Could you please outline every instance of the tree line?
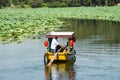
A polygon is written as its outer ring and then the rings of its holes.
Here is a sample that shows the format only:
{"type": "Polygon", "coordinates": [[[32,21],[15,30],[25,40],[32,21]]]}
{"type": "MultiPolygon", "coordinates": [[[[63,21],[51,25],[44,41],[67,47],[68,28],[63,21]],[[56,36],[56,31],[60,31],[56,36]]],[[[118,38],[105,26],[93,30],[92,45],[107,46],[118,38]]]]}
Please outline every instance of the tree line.
{"type": "Polygon", "coordinates": [[[40,7],[72,7],[87,6],[109,6],[118,5],[120,2],[120,0],[0,0],[0,8],[9,7],[24,7],[22,8],[29,7],[35,8],[40,7]]]}

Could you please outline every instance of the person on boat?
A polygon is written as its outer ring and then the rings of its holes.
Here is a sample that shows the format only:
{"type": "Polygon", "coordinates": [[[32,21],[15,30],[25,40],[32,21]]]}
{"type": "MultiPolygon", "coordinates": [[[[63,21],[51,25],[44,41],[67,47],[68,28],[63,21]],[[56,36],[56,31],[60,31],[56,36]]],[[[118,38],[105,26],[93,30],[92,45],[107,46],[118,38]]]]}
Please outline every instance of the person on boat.
{"type": "Polygon", "coordinates": [[[58,52],[58,50],[64,45],[59,44],[58,40],[57,39],[59,38],[56,37],[52,39],[51,46],[51,52],[56,53],[54,52],[58,52]]]}

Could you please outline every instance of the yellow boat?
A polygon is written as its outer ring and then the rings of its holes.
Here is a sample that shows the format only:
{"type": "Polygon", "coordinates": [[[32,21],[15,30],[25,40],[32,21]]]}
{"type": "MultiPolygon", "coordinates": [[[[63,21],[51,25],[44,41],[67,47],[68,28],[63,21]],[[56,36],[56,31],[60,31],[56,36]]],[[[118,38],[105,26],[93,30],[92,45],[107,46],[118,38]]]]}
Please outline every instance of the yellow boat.
{"type": "Polygon", "coordinates": [[[74,63],[76,61],[76,57],[75,56],[76,52],[74,48],[74,43],[76,40],[75,35],[74,37],[74,32],[50,32],[47,34],[46,35],[47,40],[44,41],[44,45],[47,49],[47,52],[45,52],[44,57],[44,63],[47,64],[50,60],[54,58],[55,63],[56,62],[63,61],[70,61],[68,62],[74,63]],[[61,48],[57,53],[56,57],[54,52],[53,54],[51,51],[51,47],[50,49],[52,40],[54,37],[63,38],[67,38],[68,40],[66,46],[61,48]],[[54,57],[55,56],[55,59],[54,57]]]}

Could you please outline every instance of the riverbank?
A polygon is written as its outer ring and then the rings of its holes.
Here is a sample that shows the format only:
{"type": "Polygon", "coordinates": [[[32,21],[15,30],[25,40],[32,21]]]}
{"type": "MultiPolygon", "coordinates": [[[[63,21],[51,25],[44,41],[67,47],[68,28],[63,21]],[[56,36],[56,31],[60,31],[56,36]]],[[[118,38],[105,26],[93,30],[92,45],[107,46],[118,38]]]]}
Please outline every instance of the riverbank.
{"type": "Polygon", "coordinates": [[[34,9],[30,8],[26,9],[9,9],[11,8],[5,9],[0,9],[0,32],[0,41],[4,42],[5,43],[13,42],[15,41],[19,42],[24,39],[27,38],[40,38],[40,35],[45,33],[49,31],[54,31],[62,26],[63,23],[62,22],[59,18],[69,18],[86,19],[102,20],[106,20],[120,22],[120,7],[118,6],[114,6],[110,7],[77,7],[59,8],[38,8],[34,9]]]}

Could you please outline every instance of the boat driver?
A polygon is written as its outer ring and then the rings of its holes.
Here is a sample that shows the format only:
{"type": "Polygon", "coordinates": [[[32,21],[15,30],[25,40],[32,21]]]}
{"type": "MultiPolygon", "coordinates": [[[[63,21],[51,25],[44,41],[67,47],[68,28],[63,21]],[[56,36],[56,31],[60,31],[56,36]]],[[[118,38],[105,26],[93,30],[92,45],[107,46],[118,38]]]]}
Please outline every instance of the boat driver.
{"type": "Polygon", "coordinates": [[[52,39],[51,46],[51,52],[54,53],[58,52],[58,50],[62,47],[61,43],[60,45],[58,41],[56,36],[55,38],[52,39]]]}

